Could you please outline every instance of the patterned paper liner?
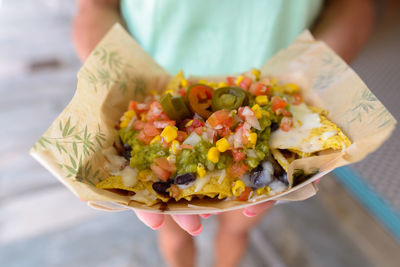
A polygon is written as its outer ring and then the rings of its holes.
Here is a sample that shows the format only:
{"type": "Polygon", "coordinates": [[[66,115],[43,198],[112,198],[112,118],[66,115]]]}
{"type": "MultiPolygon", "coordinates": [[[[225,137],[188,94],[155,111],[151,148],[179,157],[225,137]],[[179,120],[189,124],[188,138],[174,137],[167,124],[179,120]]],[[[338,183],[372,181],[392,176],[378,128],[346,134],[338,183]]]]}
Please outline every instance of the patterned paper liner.
{"type": "MultiPolygon", "coordinates": [[[[89,201],[93,207],[116,211],[132,208],[160,212],[159,205],[148,207],[143,204],[130,200],[128,196],[123,196],[94,186],[109,176],[104,167],[103,149],[112,145],[117,135],[114,126],[126,108],[130,99],[140,100],[151,90],[163,91],[171,76],[146,53],[119,24],[116,24],[96,47],[78,73],[78,83],[76,93],[69,104],[32,148],[30,153],[66,186],[81,199],[89,201]]],[[[288,180],[292,179],[293,171],[297,169],[308,171],[318,169],[319,173],[305,182],[275,196],[261,198],[254,202],[246,202],[230,200],[224,201],[199,199],[188,202],[180,202],[168,204],[168,210],[164,213],[175,214],[193,214],[223,211],[240,208],[273,199],[295,201],[307,199],[315,194],[317,189],[311,182],[335,168],[358,161],[375,150],[389,137],[395,126],[396,121],[351,68],[322,42],[315,41],[309,32],[305,31],[286,49],[279,52],[261,67],[262,75],[271,75],[283,82],[292,82],[300,85],[306,102],[329,111],[328,118],[340,127],[354,144],[342,151],[328,151],[323,155],[296,160],[289,165],[288,180]]]]}

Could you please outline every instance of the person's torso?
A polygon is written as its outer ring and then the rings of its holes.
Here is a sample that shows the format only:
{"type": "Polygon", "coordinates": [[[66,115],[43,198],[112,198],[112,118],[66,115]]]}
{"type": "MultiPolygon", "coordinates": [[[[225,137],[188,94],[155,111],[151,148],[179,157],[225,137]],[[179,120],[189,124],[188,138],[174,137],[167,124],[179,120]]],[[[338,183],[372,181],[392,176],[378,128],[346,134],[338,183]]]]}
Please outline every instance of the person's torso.
{"type": "Polygon", "coordinates": [[[243,72],[253,67],[259,67],[271,56],[279,50],[289,45],[299,33],[312,25],[318,15],[322,5],[322,0],[196,0],[121,0],[121,7],[122,14],[129,31],[140,45],[162,66],[173,75],[182,68],[188,74],[203,75],[226,74],[243,72]]]}

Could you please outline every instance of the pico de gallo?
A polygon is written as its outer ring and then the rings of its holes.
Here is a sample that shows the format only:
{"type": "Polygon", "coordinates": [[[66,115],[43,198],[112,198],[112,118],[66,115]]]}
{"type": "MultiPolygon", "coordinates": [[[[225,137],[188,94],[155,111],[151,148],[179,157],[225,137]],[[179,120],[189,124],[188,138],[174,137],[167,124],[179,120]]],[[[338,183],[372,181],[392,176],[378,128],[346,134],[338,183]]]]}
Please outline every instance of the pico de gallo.
{"type": "Polygon", "coordinates": [[[127,184],[132,188],[142,181],[144,186],[132,191],[147,190],[152,197],[165,202],[171,199],[177,200],[194,196],[227,197],[243,201],[256,196],[280,192],[288,188],[286,173],[271,155],[268,144],[271,132],[281,129],[287,133],[296,122],[288,108],[292,105],[298,105],[304,102],[296,84],[287,84],[279,85],[274,78],[261,78],[260,71],[254,70],[236,77],[229,77],[218,83],[201,80],[197,82],[187,81],[181,74],[174,78],[175,88],[170,88],[161,95],[155,94],[147,98],[145,102],[130,101],[127,111],[123,114],[117,127],[122,144],[119,154],[129,162],[125,164],[132,169],[130,173],[136,175],[135,182],[126,182],[127,178],[121,177],[125,182],[119,189],[127,189],[127,184]],[[223,185],[228,188],[217,189],[223,185]],[[214,180],[211,176],[217,176],[214,180]]]}

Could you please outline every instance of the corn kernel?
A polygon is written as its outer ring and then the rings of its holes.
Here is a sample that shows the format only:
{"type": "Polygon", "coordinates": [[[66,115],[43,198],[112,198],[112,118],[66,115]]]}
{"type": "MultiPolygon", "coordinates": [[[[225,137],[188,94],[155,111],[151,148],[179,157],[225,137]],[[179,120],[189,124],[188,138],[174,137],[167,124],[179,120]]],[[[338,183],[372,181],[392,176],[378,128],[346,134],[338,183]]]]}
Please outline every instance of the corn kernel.
{"type": "Polygon", "coordinates": [[[254,146],[256,144],[257,140],[257,134],[255,133],[250,133],[248,139],[251,146],[254,146]]]}
{"type": "Polygon", "coordinates": [[[189,127],[193,122],[193,120],[190,120],[190,121],[186,123],[185,127],[189,127]]]}
{"type": "Polygon", "coordinates": [[[251,109],[253,110],[257,119],[260,119],[262,116],[261,109],[259,105],[257,104],[255,104],[251,109]]]}
{"type": "Polygon", "coordinates": [[[124,116],[125,119],[129,119],[129,120],[133,118],[136,114],[134,110],[130,110],[126,112],[125,112],[123,116],[124,116]]]}
{"type": "Polygon", "coordinates": [[[265,187],[259,188],[256,190],[256,194],[258,195],[269,194],[271,190],[269,186],[265,187]]]}
{"type": "Polygon", "coordinates": [[[209,160],[214,163],[218,163],[219,159],[219,155],[220,153],[216,147],[211,147],[209,150],[207,155],[208,159],[209,160]]]}
{"type": "Polygon", "coordinates": [[[278,83],[277,79],[275,78],[270,78],[270,83],[272,86],[276,86],[278,83]]]}
{"type": "Polygon", "coordinates": [[[244,78],[244,76],[243,75],[239,75],[236,80],[235,84],[236,84],[238,87],[240,83],[244,78]]]}
{"type": "Polygon", "coordinates": [[[265,95],[258,95],[260,96],[256,96],[255,100],[258,105],[263,106],[267,105],[268,103],[268,97],[265,95]]]}
{"type": "Polygon", "coordinates": [[[207,84],[209,85],[207,86],[213,87],[211,88],[216,88],[217,87],[217,83],[215,82],[211,82],[207,84]]]}
{"type": "Polygon", "coordinates": [[[150,142],[150,146],[151,145],[155,144],[161,141],[161,139],[160,135],[155,136],[150,142]]]}
{"type": "Polygon", "coordinates": [[[146,116],[143,112],[141,115],[141,119],[142,121],[146,121],[146,116]]]}
{"type": "Polygon", "coordinates": [[[203,177],[206,175],[206,171],[204,167],[200,164],[198,164],[197,169],[197,173],[201,179],[203,177]]]}
{"type": "Polygon", "coordinates": [[[130,119],[125,119],[121,121],[119,126],[121,127],[119,128],[126,128],[128,125],[130,121],[130,119]]]}
{"type": "Polygon", "coordinates": [[[175,140],[173,140],[170,147],[170,151],[172,154],[176,154],[175,155],[179,153],[179,149],[180,145],[179,141],[175,140]]]}
{"type": "Polygon", "coordinates": [[[226,138],[223,138],[219,139],[216,143],[216,148],[217,148],[219,152],[224,152],[229,149],[229,144],[226,138]]]}
{"type": "Polygon", "coordinates": [[[270,113],[269,112],[265,110],[261,110],[261,114],[267,117],[268,119],[270,117],[270,113]]]}
{"type": "Polygon", "coordinates": [[[185,88],[189,85],[188,84],[187,80],[183,78],[181,81],[181,83],[180,83],[183,88],[185,88]]]}
{"type": "Polygon", "coordinates": [[[254,68],[251,70],[251,72],[255,77],[257,81],[259,80],[261,73],[258,69],[254,68]]]}
{"type": "Polygon", "coordinates": [[[165,127],[161,133],[161,137],[163,137],[167,143],[169,143],[176,139],[178,130],[177,127],[168,125],[168,126],[165,127]]]}
{"type": "Polygon", "coordinates": [[[289,83],[285,85],[284,92],[290,94],[294,94],[299,92],[299,86],[296,84],[293,83],[289,83]]]}
{"type": "Polygon", "coordinates": [[[173,90],[171,89],[167,90],[163,93],[166,94],[173,94],[173,90]]]}
{"type": "Polygon", "coordinates": [[[228,84],[224,82],[220,82],[219,84],[218,82],[218,88],[225,87],[229,86],[228,85],[228,84]]]}
{"type": "Polygon", "coordinates": [[[245,187],[246,187],[243,181],[239,180],[237,180],[232,188],[232,192],[234,196],[238,197],[239,196],[245,191],[245,187]]]}
{"type": "Polygon", "coordinates": [[[203,84],[207,85],[207,81],[203,79],[201,80],[199,80],[200,85],[201,84],[203,84]]]}

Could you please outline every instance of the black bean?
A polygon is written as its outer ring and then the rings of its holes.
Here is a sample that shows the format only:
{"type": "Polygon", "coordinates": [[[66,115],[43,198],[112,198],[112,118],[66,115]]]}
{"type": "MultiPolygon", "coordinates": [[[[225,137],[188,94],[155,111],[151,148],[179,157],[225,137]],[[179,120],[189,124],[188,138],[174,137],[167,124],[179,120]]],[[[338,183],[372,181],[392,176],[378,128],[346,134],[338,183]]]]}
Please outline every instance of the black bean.
{"type": "Polygon", "coordinates": [[[152,186],[153,190],[160,194],[165,195],[169,195],[169,193],[167,191],[171,184],[169,181],[165,182],[159,181],[161,182],[154,182],[152,186]]]}
{"type": "Polygon", "coordinates": [[[260,164],[250,172],[250,174],[249,179],[251,183],[255,188],[259,188],[263,187],[267,185],[264,181],[266,180],[264,179],[263,178],[263,174],[264,176],[262,164],[260,164]]]}
{"type": "Polygon", "coordinates": [[[124,144],[123,147],[122,153],[121,153],[122,155],[125,159],[130,160],[131,156],[131,153],[132,149],[128,144],[124,144]]]}
{"type": "Polygon", "coordinates": [[[196,179],[196,177],[194,173],[184,173],[186,174],[179,175],[175,177],[175,184],[181,185],[186,184],[188,184],[192,182],[196,179]]]}
{"type": "Polygon", "coordinates": [[[272,122],[270,128],[271,126],[271,132],[272,132],[276,131],[279,127],[279,124],[274,122],[272,122]]]}
{"type": "Polygon", "coordinates": [[[276,178],[287,185],[289,184],[287,179],[287,175],[285,171],[277,161],[271,156],[267,159],[272,163],[274,171],[274,177],[276,178]]]}

